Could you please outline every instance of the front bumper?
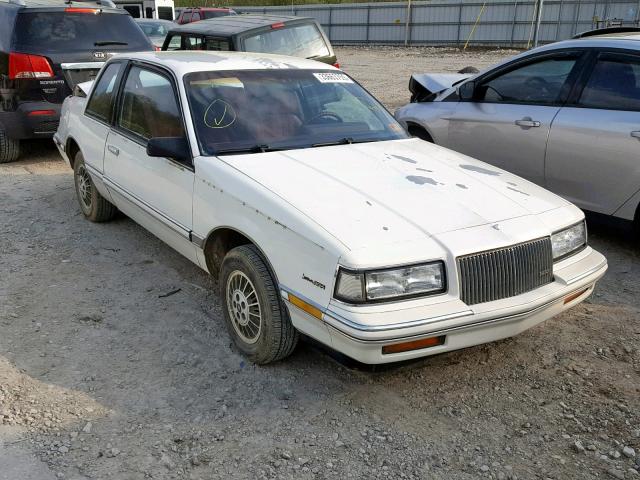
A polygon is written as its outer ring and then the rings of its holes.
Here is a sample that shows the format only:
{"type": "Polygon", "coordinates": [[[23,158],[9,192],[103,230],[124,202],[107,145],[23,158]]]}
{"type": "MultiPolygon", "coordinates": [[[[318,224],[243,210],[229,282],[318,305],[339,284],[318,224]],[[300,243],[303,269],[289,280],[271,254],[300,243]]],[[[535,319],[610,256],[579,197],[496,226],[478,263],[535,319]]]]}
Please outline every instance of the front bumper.
{"type": "MultiPolygon", "coordinates": [[[[516,335],[556,315],[586,299],[593,291],[595,284],[606,272],[607,264],[605,257],[589,247],[572,258],[562,262],[563,266],[554,271],[554,282],[518,296],[487,303],[469,306],[460,301],[440,303],[390,312],[370,313],[359,313],[355,310],[339,310],[339,305],[330,304],[328,309],[324,309],[322,322],[292,304],[288,304],[294,326],[304,333],[311,336],[353,359],[370,364],[388,363],[437,354],[502,339],[516,335]],[[382,346],[412,341],[436,336],[445,336],[443,345],[398,353],[382,354],[382,346]],[[393,322],[383,322],[384,318],[392,318],[393,322]]],[[[287,292],[283,292],[283,297],[287,299],[287,292]]]]}

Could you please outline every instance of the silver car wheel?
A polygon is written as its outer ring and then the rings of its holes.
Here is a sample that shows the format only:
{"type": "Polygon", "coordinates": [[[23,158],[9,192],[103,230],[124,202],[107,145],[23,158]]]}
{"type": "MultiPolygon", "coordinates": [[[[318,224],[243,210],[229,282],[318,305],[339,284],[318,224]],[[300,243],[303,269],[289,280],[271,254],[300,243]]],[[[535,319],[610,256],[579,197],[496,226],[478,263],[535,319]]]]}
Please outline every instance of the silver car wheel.
{"type": "Polygon", "coordinates": [[[229,275],[227,282],[226,291],[227,309],[236,334],[247,344],[253,344],[258,341],[262,328],[262,314],[256,290],[252,282],[243,272],[236,270],[229,275]]]}
{"type": "Polygon", "coordinates": [[[79,198],[85,211],[90,211],[92,204],[92,184],[91,179],[84,165],[78,167],[76,175],[76,179],[79,196],[79,198]]]}

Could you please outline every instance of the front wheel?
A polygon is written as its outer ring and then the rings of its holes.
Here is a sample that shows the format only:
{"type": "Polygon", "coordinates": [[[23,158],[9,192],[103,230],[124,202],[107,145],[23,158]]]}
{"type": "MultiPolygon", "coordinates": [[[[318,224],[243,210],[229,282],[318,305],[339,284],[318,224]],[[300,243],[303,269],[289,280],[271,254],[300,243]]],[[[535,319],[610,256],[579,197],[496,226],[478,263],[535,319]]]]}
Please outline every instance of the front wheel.
{"type": "Polygon", "coordinates": [[[116,207],[103,197],[96,188],[89,174],[81,152],[79,152],[75,155],[74,166],[74,182],[77,198],[82,212],[86,218],[94,222],[102,222],[110,220],[116,215],[117,211],[116,207]]]}
{"type": "Polygon", "coordinates": [[[219,282],[224,308],[224,316],[228,331],[238,349],[250,360],[258,364],[267,364],[285,358],[293,352],[298,340],[297,330],[293,327],[286,308],[281,300],[278,289],[261,254],[254,245],[243,245],[228,252],[222,263],[219,282]]]}

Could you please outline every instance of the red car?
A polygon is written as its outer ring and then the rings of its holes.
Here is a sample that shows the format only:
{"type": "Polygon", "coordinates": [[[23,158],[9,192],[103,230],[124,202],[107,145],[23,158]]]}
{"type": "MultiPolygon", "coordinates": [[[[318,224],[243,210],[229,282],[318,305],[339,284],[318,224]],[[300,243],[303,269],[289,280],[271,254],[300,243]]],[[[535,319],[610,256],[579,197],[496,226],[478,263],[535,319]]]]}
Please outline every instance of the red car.
{"type": "Polygon", "coordinates": [[[218,8],[197,7],[193,8],[185,8],[176,20],[176,23],[181,24],[185,24],[195,22],[206,19],[210,19],[230,15],[238,15],[233,9],[227,8],[218,8]]]}

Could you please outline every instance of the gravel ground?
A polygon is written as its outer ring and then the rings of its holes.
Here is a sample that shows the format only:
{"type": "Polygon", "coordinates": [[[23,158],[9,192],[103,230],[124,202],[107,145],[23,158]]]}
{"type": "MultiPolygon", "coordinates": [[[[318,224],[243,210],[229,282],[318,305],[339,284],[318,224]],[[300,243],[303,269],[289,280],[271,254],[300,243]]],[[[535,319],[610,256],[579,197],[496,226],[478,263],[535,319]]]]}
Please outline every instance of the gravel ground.
{"type": "MultiPolygon", "coordinates": [[[[607,255],[611,268],[589,301],[515,338],[405,364],[373,369],[347,363],[314,344],[303,342],[289,360],[265,368],[248,364],[231,346],[223,324],[215,281],[124,216],[108,224],[93,224],[83,219],[74,197],[71,172],[59,159],[50,142],[38,142],[16,163],[0,166],[0,424],[0,480],[173,479],[283,478],[288,479],[402,478],[411,479],[640,479],[640,296],[638,247],[625,229],[592,222],[590,243],[607,255]]],[[[409,71],[453,70],[471,63],[479,67],[499,59],[505,52],[460,55],[439,50],[337,49],[341,63],[392,108],[404,101],[409,71]]]]}
{"type": "Polygon", "coordinates": [[[464,52],[451,48],[427,48],[369,47],[336,47],[336,54],[340,65],[392,111],[408,102],[409,98],[408,84],[410,76],[414,73],[455,73],[467,66],[473,66],[481,70],[520,52],[516,50],[471,50],[464,52]]]}

